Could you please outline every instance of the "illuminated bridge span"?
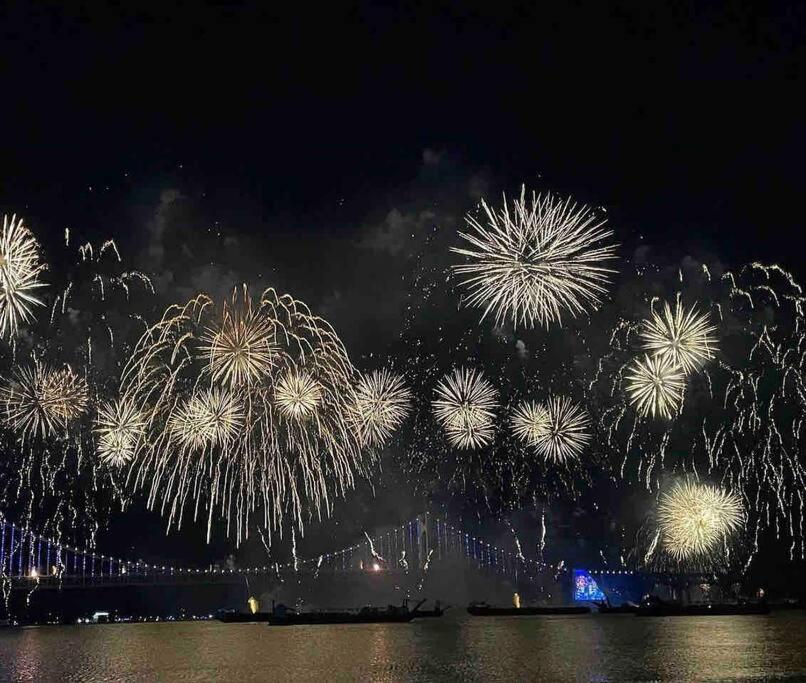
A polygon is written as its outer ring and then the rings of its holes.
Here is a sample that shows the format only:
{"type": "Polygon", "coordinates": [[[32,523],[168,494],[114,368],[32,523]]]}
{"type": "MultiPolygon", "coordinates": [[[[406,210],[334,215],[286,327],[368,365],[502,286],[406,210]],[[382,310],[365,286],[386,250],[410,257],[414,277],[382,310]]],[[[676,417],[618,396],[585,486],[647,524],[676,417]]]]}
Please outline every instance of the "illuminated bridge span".
{"type": "Polygon", "coordinates": [[[298,576],[343,575],[352,573],[386,571],[405,573],[424,572],[434,563],[456,559],[479,571],[496,575],[517,583],[564,572],[564,568],[529,559],[490,544],[468,533],[445,518],[425,513],[399,526],[365,537],[356,544],[314,557],[269,565],[246,567],[229,567],[211,566],[204,568],[169,566],[114,558],[62,543],[6,521],[0,521],[0,579],[11,582],[12,588],[72,588],[117,586],[222,583],[240,583],[249,578],[283,579],[298,576]]]}

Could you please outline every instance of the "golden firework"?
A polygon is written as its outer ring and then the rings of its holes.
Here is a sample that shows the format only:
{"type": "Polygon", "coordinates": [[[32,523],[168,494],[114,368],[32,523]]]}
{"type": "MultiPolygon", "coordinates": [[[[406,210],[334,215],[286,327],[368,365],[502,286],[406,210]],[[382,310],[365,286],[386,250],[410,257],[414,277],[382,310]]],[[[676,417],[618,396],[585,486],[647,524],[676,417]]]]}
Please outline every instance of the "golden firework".
{"type": "Polygon", "coordinates": [[[357,423],[362,443],[375,446],[379,446],[386,442],[394,431],[401,425],[410,411],[411,403],[411,392],[405,385],[403,378],[384,369],[363,376],[356,386],[356,403],[357,423]]]}
{"type": "Polygon", "coordinates": [[[668,419],[680,409],[685,381],[685,375],[681,368],[667,355],[647,356],[642,359],[636,359],[627,377],[627,390],[630,402],[642,416],[658,416],[668,419]]]}
{"type": "Polygon", "coordinates": [[[145,432],[146,423],[143,416],[130,400],[118,399],[109,403],[104,404],[99,407],[94,430],[98,437],[96,449],[101,460],[108,465],[119,466],[126,464],[134,458],[141,439],[145,432]]]}
{"type": "Polygon", "coordinates": [[[657,514],[663,547],[670,556],[677,560],[687,560],[703,558],[717,549],[719,545],[743,524],[744,516],[743,507],[739,498],[733,494],[713,486],[690,481],[678,483],[668,492],[661,494],[657,514]]]}
{"type": "Polygon", "coordinates": [[[545,407],[532,401],[526,401],[516,407],[510,422],[513,434],[526,445],[534,447],[549,429],[549,416],[545,407]]]}
{"type": "Polygon", "coordinates": [[[268,376],[274,364],[279,349],[275,341],[275,327],[270,317],[260,310],[254,310],[251,299],[244,288],[239,298],[237,288],[233,293],[231,300],[223,305],[221,318],[218,325],[206,329],[202,337],[201,349],[209,363],[208,370],[213,381],[236,387],[256,382],[268,376]]]}
{"type": "Polygon", "coordinates": [[[514,433],[519,438],[535,448],[538,454],[555,463],[563,463],[568,460],[577,458],[590,440],[589,427],[590,422],[584,411],[567,397],[550,397],[544,406],[540,406],[530,402],[522,404],[515,412],[512,423],[514,433]]]}
{"type": "Polygon", "coordinates": [[[675,365],[681,367],[684,372],[688,373],[701,367],[709,360],[713,358],[718,346],[713,333],[717,329],[710,324],[710,318],[707,313],[699,314],[695,307],[685,309],[678,299],[673,310],[665,301],[661,313],[654,311],[651,319],[644,322],[641,334],[644,347],[650,353],[666,357],[675,365]]]}
{"type": "Polygon", "coordinates": [[[435,388],[436,398],[433,402],[434,415],[446,433],[449,443],[460,449],[469,449],[478,448],[489,443],[494,435],[494,422],[497,392],[481,373],[472,369],[460,368],[442,378],[435,388]]]}
{"type": "Polygon", "coordinates": [[[6,422],[11,425],[24,441],[28,437],[50,437],[66,430],[69,422],[79,416],[85,411],[88,401],[88,392],[85,380],[75,374],[69,366],[55,369],[36,361],[30,366],[16,368],[12,380],[0,388],[0,400],[6,422]]]}
{"type": "Polygon", "coordinates": [[[319,383],[306,371],[291,369],[282,376],[276,385],[274,400],[280,413],[286,417],[301,420],[312,416],[317,409],[322,399],[322,389],[319,383]]]}
{"type": "Polygon", "coordinates": [[[42,301],[35,296],[35,291],[45,285],[39,279],[40,274],[45,267],[41,260],[39,244],[31,233],[15,215],[10,220],[4,215],[2,231],[0,233],[0,337],[12,337],[16,334],[21,323],[26,323],[34,318],[33,307],[43,305],[42,301]]]}
{"type": "Polygon", "coordinates": [[[199,295],[183,305],[170,306],[160,320],[143,334],[121,376],[121,389],[148,418],[147,434],[129,467],[128,485],[146,489],[148,507],[161,509],[171,524],[179,526],[188,510],[195,517],[205,511],[209,539],[217,514],[227,519],[227,527],[241,543],[254,521],[271,533],[290,523],[301,531],[305,519],[316,519],[330,512],[334,500],[354,485],[356,476],[365,476],[375,457],[371,449],[364,452],[355,425],[355,371],[338,336],[326,321],[313,315],[304,303],[268,288],[254,304],[245,288],[239,288],[220,311],[207,295],[199,295]]]}
{"type": "Polygon", "coordinates": [[[237,395],[225,389],[216,387],[200,391],[178,406],[169,419],[168,427],[174,441],[189,450],[213,447],[224,447],[237,437],[241,430],[245,418],[243,408],[237,395]]]}

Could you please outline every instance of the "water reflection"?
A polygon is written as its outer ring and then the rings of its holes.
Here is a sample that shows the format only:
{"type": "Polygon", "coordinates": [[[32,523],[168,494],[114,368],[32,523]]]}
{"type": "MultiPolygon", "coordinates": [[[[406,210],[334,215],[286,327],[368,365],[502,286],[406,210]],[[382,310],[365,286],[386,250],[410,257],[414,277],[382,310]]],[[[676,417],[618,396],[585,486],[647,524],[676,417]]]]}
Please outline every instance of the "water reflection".
{"type": "Polygon", "coordinates": [[[448,617],[406,624],[273,628],[262,625],[206,623],[148,624],[27,628],[0,632],[0,680],[43,681],[153,681],[380,680],[384,681],[451,680],[482,681],[505,680],[595,681],[646,680],[726,680],[777,676],[806,677],[806,614],[794,613],[769,616],[645,619],[628,616],[593,616],[473,619],[457,613],[448,617]]]}

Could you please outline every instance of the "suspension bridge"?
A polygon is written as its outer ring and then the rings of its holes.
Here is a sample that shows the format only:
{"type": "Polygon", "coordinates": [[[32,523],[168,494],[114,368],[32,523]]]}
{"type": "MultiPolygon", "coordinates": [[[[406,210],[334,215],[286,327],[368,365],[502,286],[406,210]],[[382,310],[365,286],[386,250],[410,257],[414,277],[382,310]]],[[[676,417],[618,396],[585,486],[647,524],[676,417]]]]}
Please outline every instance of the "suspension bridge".
{"type": "Polygon", "coordinates": [[[6,520],[0,520],[0,579],[13,589],[60,589],[144,585],[235,584],[251,578],[271,581],[303,576],[317,578],[348,576],[364,573],[424,574],[434,564],[448,560],[460,562],[479,572],[503,579],[516,586],[550,575],[556,578],[568,570],[562,566],[554,566],[490,544],[466,531],[446,517],[426,513],[372,536],[367,533],[355,544],[308,558],[294,558],[288,562],[246,567],[224,566],[190,567],[131,561],[104,555],[41,535],[29,528],[16,525],[6,520]]]}

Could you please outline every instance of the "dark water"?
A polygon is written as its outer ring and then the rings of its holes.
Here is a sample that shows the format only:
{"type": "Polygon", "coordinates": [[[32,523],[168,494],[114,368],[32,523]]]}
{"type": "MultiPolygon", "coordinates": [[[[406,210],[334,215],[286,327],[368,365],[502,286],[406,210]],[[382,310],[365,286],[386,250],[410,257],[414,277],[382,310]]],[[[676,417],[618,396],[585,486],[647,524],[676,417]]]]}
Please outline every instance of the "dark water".
{"type": "Polygon", "coordinates": [[[454,617],[403,624],[273,628],[263,625],[207,623],[153,624],[24,628],[0,632],[0,679],[34,681],[244,681],[317,680],[404,681],[461,680],[474,681],[519,680],[573,681],[806,679],[806,613],[792,613],[769,616],[644,619],[626,616],[471,618],[456,613],[454,617]]]}

